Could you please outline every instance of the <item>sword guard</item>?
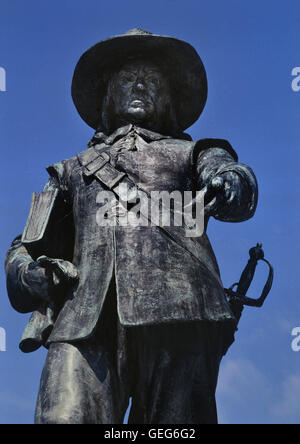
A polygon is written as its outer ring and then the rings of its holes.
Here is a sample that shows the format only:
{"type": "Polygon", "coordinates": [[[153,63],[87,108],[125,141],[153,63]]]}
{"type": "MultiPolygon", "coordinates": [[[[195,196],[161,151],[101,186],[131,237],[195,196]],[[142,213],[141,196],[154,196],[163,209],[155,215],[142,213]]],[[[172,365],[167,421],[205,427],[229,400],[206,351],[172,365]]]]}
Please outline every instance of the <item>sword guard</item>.
{"type": "Polygon", "coordinates": [[[273,266],[264,257],[264,253],[261,243],[257,243],[257,245],[249,250],[249,254],[250,258],[244,270],[243,271],[239,282],[233,284],[229,289],[225,289],[225,292],[231,306],[234,307],[234,311],[238,310],[239,317],[240,317],[243,306],[262,307],[272,287],[274,272],[273,266]],[[254,276],[257,264],[260,260],[266,263],[269,268],[269,272],[267,280],[260,297],[256,299],[246,297],[246,295],[254,276]],[[237,287],[236,291],[233,290],[237,287]]]}

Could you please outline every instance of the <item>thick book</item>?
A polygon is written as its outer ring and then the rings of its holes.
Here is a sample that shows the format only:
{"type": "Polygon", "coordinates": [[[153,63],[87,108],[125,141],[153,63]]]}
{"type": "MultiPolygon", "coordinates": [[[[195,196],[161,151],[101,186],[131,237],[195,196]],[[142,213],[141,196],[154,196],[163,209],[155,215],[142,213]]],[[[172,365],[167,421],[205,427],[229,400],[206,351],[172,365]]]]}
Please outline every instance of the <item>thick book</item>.
{"type": "Polygon", "coordinates": [[[73,251],[74,230],[72,213],[59,194],[59,192],[56,188],[55,190],[44,191],[38,194],[33,192],[29,215],[27,221],[22,237],[22,242],[26,247],[29,253],[34,260],[43,255],[53,258],[59,258],[72,261],[73,251]]]}

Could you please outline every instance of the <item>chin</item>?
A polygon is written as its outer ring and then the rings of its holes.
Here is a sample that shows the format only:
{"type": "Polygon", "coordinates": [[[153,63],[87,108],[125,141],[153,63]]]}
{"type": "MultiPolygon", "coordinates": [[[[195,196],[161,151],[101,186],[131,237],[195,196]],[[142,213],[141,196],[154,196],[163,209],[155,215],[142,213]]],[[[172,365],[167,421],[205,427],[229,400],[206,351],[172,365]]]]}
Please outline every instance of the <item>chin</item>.
{"type": "Polygon", "coordinates": [[[146,111],[143,109],[138,109],[132,108],[128,110],[128,114],[127,114],[129,119],[133,119],[138,122],[141,122],[145,120],[146,119],[150,118],[150,116],[148,116],[146,111]]]}

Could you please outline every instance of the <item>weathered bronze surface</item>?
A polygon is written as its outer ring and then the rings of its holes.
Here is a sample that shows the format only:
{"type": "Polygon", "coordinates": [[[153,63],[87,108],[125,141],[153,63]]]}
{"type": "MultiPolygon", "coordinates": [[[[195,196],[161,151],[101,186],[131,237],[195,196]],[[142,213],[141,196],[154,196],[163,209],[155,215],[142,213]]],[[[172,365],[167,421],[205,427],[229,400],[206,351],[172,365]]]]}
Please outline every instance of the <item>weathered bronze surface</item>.
{"type": "MultiPolygon", "coordinates": [[[[36,423],[122,423],[130,395],[133,399],[129,423],[191,424],[217,423],[215,396],[220,361],[233,341],[237,320],[227,302],[216,259],[206,233],[196,238],[182,237],[180,229],[152,226],[124,227],[120,224],[104,227],[97,224],[98,198],[100,192],[113,191],[117,196],[120,183],[139,184],[140,192],[163,191],[192,191],[205,190],[206,225],[210,216],[225,222],[241,222],[253,216],[257,203],[257,184],[252,169],[238,162],[236,153],[227,141],[218,139],[202,139],[194,142],[184,131],[200,116],[206,101],[207,89],[205,69],[196,51],[185,42],[135,29],[126,34],[100,42],[82,56],[75,70],[72,88],[72,95],[79,114],[96,132],[86,151],[48,167],[49,179],[43,192],[33,196],[31,211],[23,235],[15,239],[7,255],[6,264],[8,294],[14,308],[21,312],[33,312],[19,347],[26,353],[43,345],[50,349],[42,376],[36,412],[36,423]]],[[[121,217],[112,207],[108,215],[118,221],[121,217]]]]}

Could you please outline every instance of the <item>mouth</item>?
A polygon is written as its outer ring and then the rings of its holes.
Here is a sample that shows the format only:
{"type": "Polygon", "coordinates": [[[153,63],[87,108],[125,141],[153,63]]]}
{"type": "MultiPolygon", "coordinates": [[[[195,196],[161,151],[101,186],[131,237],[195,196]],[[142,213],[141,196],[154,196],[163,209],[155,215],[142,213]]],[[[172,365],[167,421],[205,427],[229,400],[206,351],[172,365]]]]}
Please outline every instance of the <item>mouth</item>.
{"type": "Polygon", "coordinates": [[[139,99],[134,99],[134,100],[130,102],[130,106],[135,107],[133,108],[144,107],[146,104],[143,100],[139,99]]]}

